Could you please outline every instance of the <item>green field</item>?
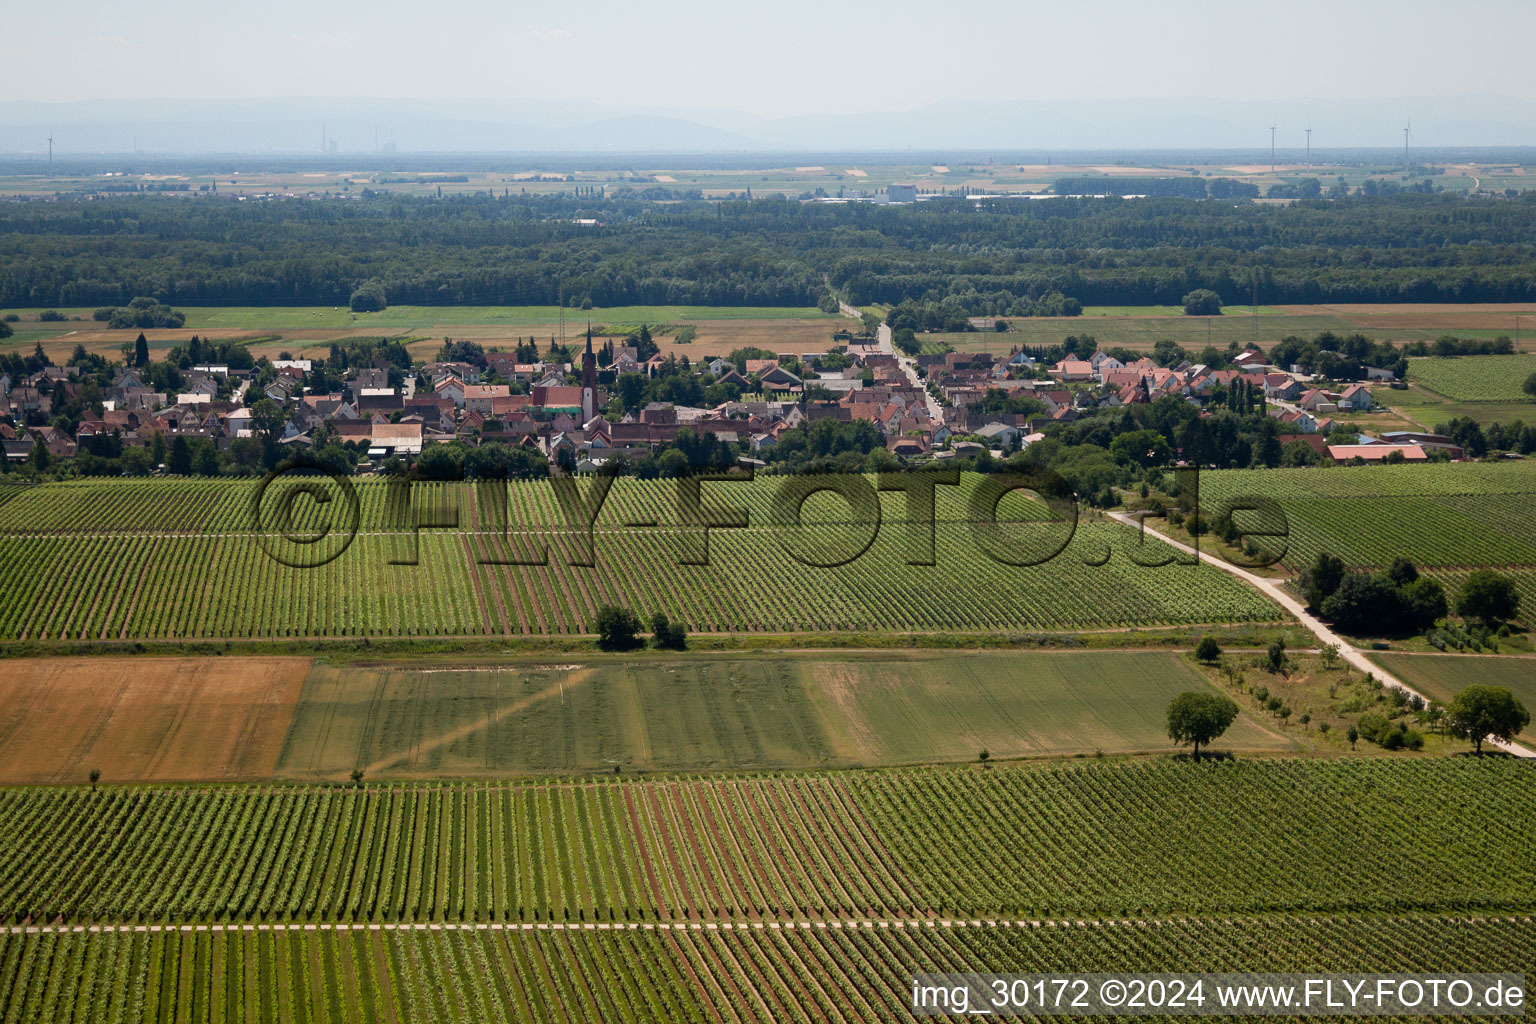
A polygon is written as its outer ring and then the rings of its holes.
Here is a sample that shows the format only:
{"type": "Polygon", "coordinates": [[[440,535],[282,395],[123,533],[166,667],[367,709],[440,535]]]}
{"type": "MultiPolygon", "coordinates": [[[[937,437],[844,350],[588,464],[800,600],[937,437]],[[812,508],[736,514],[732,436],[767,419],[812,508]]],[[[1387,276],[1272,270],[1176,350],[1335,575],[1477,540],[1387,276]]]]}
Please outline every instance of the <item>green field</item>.
{"type": "MultiPolygon", "coordinates": [[[[973,476],[960,488],[940,487],[934,565],[911,565],[915,525],[905,522],[905,498],[891,491],[880,496],[881,518],[852,522],[842,500],[822,495],[805,504],[805,527],[779,525],[770,502],[790,477],[760,477],[754,482],[706,485],[704,507],[746,509],[751,528],[710,530],[707,564],[686,564],[705,552],[703,533],[679,519],[675,483],[618,478],[594,526],[591,568],[573,564],[586,556],[547,482],[519,482],[487,494],[468,484],[417,484],[410,499],[420,522],[458,520],[457,529],[421,528],[387,514],[387,484],[379,479],[356,479],[359,531],[348,547],[349,504],[340,488],[324,506],[303,495],[294,506],[296,528],[311,537],[323,527],[334,531],[316,546],[279,538],[270,510],[261,536],[252,531],[256,481],[176,479],[62,482],[21,489],[0,506],[0,565],[11,599],[0,611],[0,639],[209,639],[249,637],[554,635],[591,633],[591,616],[604,602],[629,607],[646,618],[659,609],[696,632],[884,630],[941,634],[1278,621],[1281,609],[1215,567],[1180,565],[1146,568],[1130,560],[1140,541],[1132,527],[1085,516],[1080,523],[1006,522],[990,527],[967,520],[973,476]],[[291,567],[331,552],[337,557],[312,569],[291,567]],[[825,501],[832,519],[814,523],[825,501]],[[1044,561],[1024,568],[1001,560],[1044,561]]],[[[263,508],[281,509],[287,476],[268,493],[263,508]]],[[[1004,520],[1015,515],[1011,498],[999,508],[1004,520]]]]}
{"type": "MultiPolygon", "coordinates": [[[[444,325],[546,325],[558,322],[562,311],[559,306],[421,306],[399,305],[374,313],[353,313],[345,307],[179,307],[186,315],[186,329],[279,330],[309,329],[366,331],[376,327],[401,328],[426,328],[444,325]]],[[[594,323],[670,323],[712,320],[773,319],[824,319],[830,322],[840,318],[810,307],[625,306],[589,309],[564,308],[565,319],[570,326],[581,325],[589,319],[594,323]]],[[[24,318],[13,329],[55,332],[103,327],[90,319],[93,309],[59,309],[67,315],[84,317],[84,322],[39,323],[35,319],[41,309],[6,309],[24,318]]],[[[123,333],[131,340],[133,331],[123,333]]]]}
{"type": "Polygon", "coordinates": [[[1522,388],[1524,381],[1536,371],[1536,354],[1516,354],[1501,356],[1472,356],[1416,359],[1409,362],[1408,377],[1431,391],[1460,402],[1526,402],[1532,413],[1536,415],[1536,406],[1522,388]]]}
{"type": "Polygon", "coordinates": [[[281,931],[218,926],[210,932],[0,934],[0,1010],[8,1020],[135,1021],[311,1021],[320,1024],[408,1021],[516,1021],[534,1024],[648,1024],[726,1020],[746,1022],[918,1021],[908,1010],[910,976],[917,970],[998,972],[1036,971],[1243,972],[1259,968],[1276,971],[1501,972],[1536,961],[1536,930],[1530,919],[1423,916],[1376,918],[1306,916],[1232,920],[1186,919],[1145,924],[1094,921],[999,927],[987,924],[861,928],[760,928],[746,923],[726,929],[617,930],[490,928],[281,931]]]}
{"type": "Polygon", "coordinates": [[[1468,417],[1485,427],[1495,423],[1536,422],[1536,405],[1527,399],[1516,401],[1456,401],[1433,392],[1416,383],[1402,391],[1379,387],[1371,389],[1376,408],[1386,408],[1414,422],[1423,430],[1431,431],[1455,418],[1468,417]]]}
{"type": "Polygon", "coordinates": [[[1536,659],[1521,657],[1498,657],[1467,655],[1424,654],[1373,654],[1373,660],[1408,685],[1429,697],[1446,703],[1465,686],[1475,683],[1509,688],[1529,709],[1536,709],[1536,659]]]}
{"type": "MultiPolygon", "coordinates": [[[[550,772],[756,770],[974,760],[983,748],[996,758],[1168,750],[1163,713],[1173,694],[1208,685],[1181,655],[1162,652],[1060,652],[903,654],[873,653],[859,655],[597,658],[574,664],[387,666],[316,666],[310,673],[277,769],[281,777],[345,779],[354,767],[365,768],[369,777],[474,776],[550,772]]],[[[1294,750],[1291,740],[1244,717],[1220,741],[1228,750],[1294,750]]]]}

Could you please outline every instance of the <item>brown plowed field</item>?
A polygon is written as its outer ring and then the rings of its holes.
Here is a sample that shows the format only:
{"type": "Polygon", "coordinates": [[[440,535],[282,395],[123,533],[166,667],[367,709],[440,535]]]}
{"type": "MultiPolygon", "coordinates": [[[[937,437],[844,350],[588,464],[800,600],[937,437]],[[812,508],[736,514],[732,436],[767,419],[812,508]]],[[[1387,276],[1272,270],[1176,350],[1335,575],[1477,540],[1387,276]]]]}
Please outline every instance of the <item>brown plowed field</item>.
{"type": "Polygon", "coordinates": [[[251,780],[272,777],[311,662],[303,658],[144,658],[125,659],[85,658],[16,659],[0,662],[0,784],[86,783],[91,768],[101,769],[103,783],[185,780],[251,780]]]}

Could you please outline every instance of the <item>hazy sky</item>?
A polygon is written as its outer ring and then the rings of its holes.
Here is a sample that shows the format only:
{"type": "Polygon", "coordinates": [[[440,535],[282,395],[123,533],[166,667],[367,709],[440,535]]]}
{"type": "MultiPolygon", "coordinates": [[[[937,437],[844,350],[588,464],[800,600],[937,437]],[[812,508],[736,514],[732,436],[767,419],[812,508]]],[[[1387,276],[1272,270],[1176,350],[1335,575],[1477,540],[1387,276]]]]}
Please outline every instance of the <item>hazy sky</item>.
{"type": "Polygon", "coordinates": [[[909,109],[944,98],[1048,99],[1194,96],[1257,100],[1281,97],[1374,97],[1492,94],[1528,97],[1535,79],[1526,50],[1536,32],[1536,0],[1289,0],[1281,4],[1217,3],[1200,0],[1053,0],[1049,3],[990,0],[951,5],[901,0],[853,4],[789,0],[766,4],[677,0],[590,0],[580,5],[479,0],[220,3],[203,0],[54,0],[9,5],[3,99],[49,101],[110,98],[253,97],[470,97],[590,100],[610,106],[738,109],[764,115],[909,109]]]}

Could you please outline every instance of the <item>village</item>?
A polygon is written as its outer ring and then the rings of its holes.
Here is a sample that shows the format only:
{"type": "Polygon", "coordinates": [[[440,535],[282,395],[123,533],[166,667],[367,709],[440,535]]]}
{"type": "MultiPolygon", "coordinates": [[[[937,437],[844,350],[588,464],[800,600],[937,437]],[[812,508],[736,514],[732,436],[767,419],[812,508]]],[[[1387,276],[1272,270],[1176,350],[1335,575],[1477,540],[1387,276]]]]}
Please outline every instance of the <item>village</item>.
{"type": "MultiPolygon", "coordinates": [[[[673,446],[682,431],[711,436],[742,465],[764,465],[787,432],[824,420],[872,425],[889,456],[902,462],[946,461],[987,453],[998,457],[1027,448],[1059,424],[1172,396],[1206,410],[1225,406],[1274,418],[1280,445],[1305,444],[1321,463],[1462,459],[1464,449],[1445,436],[1408,429],[1368,433],[1349,427],[1347,416],[1379,408],[1366,382],[1330,382],[1296,368],[1273,367],[1256,345],[1239,352],[1220,369],[1181,358],[1167,366],[1147,355],[1127,361],[1101,348],[1048,362],[1021,346],[1004,355],[958,351],[910,356],[893,348],[890,328],[882,324],[870,336],[849,338],[825,352],[773,353],[751,348],[691,361],[635,337],[602,340],[556,350],[569,358],[540,358],[531,338],[514,353],[465,345],[464,356],[401,367],[382,359],[337,373],[320,359],[292,358],[190,363],[183,352],[175,391],[156,390],[145,366],[112,365],[89,376],[84,365],[42,365],[24,375],[0,374],[0,432],[7,464],[27,463],[39,447],[55,458],[71,458],[93,439],[111,436],[127,447],[202,438],[224,454],[241,439],[258,437],[292,454],[324,441],[346,446],[363,474],[449,441],[475,446],[498,442],[536,452],[560,472],[586,476],[673,446]],[[643,400],[656,381],[687,378],[685,391],[714,401],[643,400]],[[77,421],[59,412],[78,408],[77,421]]],[[[1392,370],[1367,369],[1369,384],[1401,387],[1392,370]]]]}

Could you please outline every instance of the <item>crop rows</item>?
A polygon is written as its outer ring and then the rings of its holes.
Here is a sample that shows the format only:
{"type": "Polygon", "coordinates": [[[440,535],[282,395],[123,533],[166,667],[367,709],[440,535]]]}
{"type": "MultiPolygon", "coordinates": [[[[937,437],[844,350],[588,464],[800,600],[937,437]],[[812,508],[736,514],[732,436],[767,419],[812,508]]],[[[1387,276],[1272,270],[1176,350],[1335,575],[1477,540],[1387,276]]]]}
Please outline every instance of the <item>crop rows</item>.
{"type": "MultiPolygon", "coordinates": [[[[940,488],[935,566],[907,564],[913,530],[899,494],[887,494],[880,529],[863,555],[837,567],[806,566],[786,553],[785,543],[811,547],[817,559],[858,551],[869,536],[834,499],[815,499],[805,507],[813,528],[792,531],[773,522],[770,498],[783,479],[762,478],[753,483],[706,485],[706,503],[744,506],[753,517],[751,529],[711,531],[708,565],[679,564],[682,540],[671,482],[620,480],[614,486],[595,530],[595,568],[570,564],[576,548],[548,482],[511,485],[506,516],[467,485],[418,485],[413,501],[418,511],[456,509],[458,529],[391,530],[384,483],[359,480],[360,532],[349,548],[324,566],[297,569],[275,562],[250,530],[251,482],[158,480],[42,485],[0,507],[0,565],[11,599],[0,612],[0,639],[147,639],[587,633],[597,606],[614,602],[646,615],[657,609],[701,632],[842,630],[965,631],[1094,628],[1210,622],[1274,621],[1280,612],[1259,595],[1209,566],[1138,566],[1126,554],[1138,541],[1131,529],[1101,520],[1083,520],[1065,551],[1041,565],[1017,568],[990,556],[978,543],[960,488],[940,488]],[[547,565],[506,564],[529,561],[547,546],[547,565]],[[646,518],[660,521],[656,528],[625,525],[646,518]]],[[[1042,555],[1067,536],[1064,524],[999,525],[991,542],[1014,559],[1023,549],[1042,555]]],[[[303,499],[295,504],[295,528],[308,533],[322,524],[324,508],[303,499]]],[[[1038,520],[1043,509],[1014,496],[1000,506],[1004,518],[1038,520]]]]}
{"type": "Polygon", "coordinates": [[[1001,913],[1031,916],[1353,910],[1524,909],[1536,904],[1536,777],[1524,763],[1364,760],[1335,762],[1280,761],[1217,765],[1111,763],[1049,768],[931,769],[805,776],[470,786],[263,787],[13,790],[0,794],[0,916],[12,921],[349,921],[656,922],[1001,913]]]}
{"type": "MultiPolygon", "coordinates": [[[[1211,515],[1240,497],[1267,497],[1279,502],[1289,526],[1283,565],[1297,573],[1326,551],[1339,557],[1352,569],[1387,567],[1395,557],[1404,556],[1453,590],[1473,568],[1494,567],[1514,575],[1523,595],[1521,616],[1529,622],[1536,608],[1536,462],[1480,463],[1215,472],[1201,475],[1201,507],[1211,515]]],[[[1261,547],[1274,543],[1260,538],[1261,547]]]]}
{"type": "Polygon", "coordinates": [[[0,934],[0,1020],[128,1024],[155,1021],[336,1023],[405,1021],[650,1023],[658,1021],[757,1024],[910,1020],[910,978],[921,972],[1290,971],[1492,972],[1518,970],[1536,961],[1536,925],[1528,918],[1471,920],[1433,916],[1375,918],[1326,917],[1041,924],[867,927],[575,930],[522,929],[173,931],[0,934]]]}
{"type": "Polygon", "coordinates": [[[1527,377],[1536,370],[1536,355],[1517,354],[1504,356],[1435,357],[1410,360],[1408,377],[1425,388],[1455,400],[1467,402],[1516,402],[1528,399],[1521,386],[1527,377]]]}

